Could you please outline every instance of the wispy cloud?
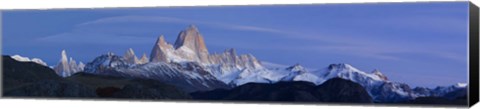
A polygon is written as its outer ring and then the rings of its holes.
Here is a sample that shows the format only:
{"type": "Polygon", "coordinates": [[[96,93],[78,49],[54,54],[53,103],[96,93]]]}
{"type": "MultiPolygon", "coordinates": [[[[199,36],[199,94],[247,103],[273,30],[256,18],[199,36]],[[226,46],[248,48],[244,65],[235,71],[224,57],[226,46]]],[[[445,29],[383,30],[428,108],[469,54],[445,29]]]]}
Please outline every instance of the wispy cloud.
{"type": "Polygon", "coordinates": [[[93,33],[73,32],[66,32],[68,33],[63,33],[55,35],[44,37],[37,39],[37,41],[45,42],[50,43],[54,43],[75,44],[100,44],[104,45],[117,44],[139,44],[152,40],[149,38],[144,37],[126,36],[122,36],[107,34],[97,33],[93,33]]]}
{"type": "Polygon", "coordinates": [[[245,31],[262,32],[276,34],[281,34],[286,32],[275,29],[256,26],[247,25],[243,25],[224,23],[218,22],[204,21],[184,19],[172,17],[154,16],[118,16],[114,17],[103,18],[95,20],[82,23],[75,25],[73,30],[66,32],[44,37],[38,38],[37,41],[47,42],[68,43],[80,43],[103,44],[127,44],[144,43],[150,40],[140,36],[136,35],[119,35],[119,33],[126,32],[132,32],[136,30],[141,31],[145,31],[140,29],[152,29],[150,28],[135,28],[126,26],[124,27],[114,26],[110,26],[111,28],[102,28],[98,29],[95,27],[99,27],[125,23],[135,24],[136,23],[149,23],[153,24],[158,23],[161,25],[161,23],[173,23],[189,25],[190,24],[199,24],[218,28],[234,30],[245,31]],[[97,30],[92,30],[91,28],[95,28],[97,30]],[[117,30],[111,30],[112,27],[117,30]]]}
{"type": "Polygon", "coordinates": [[[247,25],[242,25],[226,23],[217,22],[211,21],[207,21],[193,20],[178,18],[173,17],[153,16],[116,16],[118,17],[114,17],[104,18],[88,22],[83,23],[76,26],[85,26],[103,24],[113,23],[130,22],[139,22],[160,23],[172,23],[193,24],[201,24],[211,26],[218,27],[235,30],[252,31],[260,32],[279,33],[284,33],[284,31],[281,31],[276,29],[263,27],[247,25]]]}
{"type": "Polygon", "coordinates": [[[263,32],[278,33],[286,33],[285,31],[277,30],[278,29],[267,28],[252,26],[238,25],[234,25],[222,24],[226,27],[230,27],[229,28],[238,30],[253,31],[263,32]]]}

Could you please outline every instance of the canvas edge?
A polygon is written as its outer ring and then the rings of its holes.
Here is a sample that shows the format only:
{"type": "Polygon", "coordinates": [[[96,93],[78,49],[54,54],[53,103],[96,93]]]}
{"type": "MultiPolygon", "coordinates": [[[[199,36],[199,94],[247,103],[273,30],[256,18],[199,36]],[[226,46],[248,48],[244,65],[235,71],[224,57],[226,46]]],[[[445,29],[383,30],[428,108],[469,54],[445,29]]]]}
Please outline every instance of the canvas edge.
{"type": "Polygon", "coordinates": [[[468,104],[470,107],[477,103],[479,100],[479,48],[479,8],[475,4],[470,1],[469,6],[469,70],[468,97],[468,104]]]}
{"type": "MultiPolygon", "coordinates": [[[[479,101],[479,55],[479,8],[473,2],[469,1],[469,21],[468,19],[469,27],[469,41],[468,47],[469,51],[468,62],[469,66],[468,89],[468,106],[472,106],[479,101]]],[[[151,100],[140,100],[128,99],[124,100],[116,99],[83,99],[61,98],[52,98],[30,97],[18,97],[14,98],[10,97],[3,97],[3,61],[0,61],[0,80],[0,99],[27,99],[60,100],[77,100],[82,101],[82,100],[105,101],[134,101],[161,102],[172,102],[195,103],[224,103],[221,101],[201,101],[196,100],[192,101],[176,100],[161,101],[151,100]]],[[[408,107],[412,106],[419,107],[460,107],[458,106],[441,106],[427,105],[405,104],[406,105],[398,104],[376,104],[372,105],[358,104],[352,104],[346,103],[346,105],[355,106],[373,106],[375,107],[380,106],[385,106],[389,107],[393,106],[408,107]]],[[[221,7],[244,6],[271,6],[294,5],[318,5],[341,4],[370,4],[368,3],[319,3],[315,4],[274,4],[252,5],[218,5],[221,7]]],[[[2,14],[6,11],[11,11],[36,10],[34,9],[16,9],[10,10],[0,10],[0,53],[4,52],[3,51],[3,18],[2,14]]],[[[97,9],[132,8],[172,8],[168,6],[161,6],[159,7],[117,7],[95,8],[93,9],[97,9]]],[[[265,102],[261,103],[249,102],[236,102],[226,102],[236,104],[236,103],[245,104],[284,104],[281,102],[265,102]]],[[[313,105],[327,106],[331,105],[334,106],[340,106],[345,104],[343,103],[326,103],[324,104],[315,104],[313,105]]],[[[399,2],[402,3],[440,3],[442,2],[428,1],[423,1],[419,2],[399,2]]],[[[49,10],[67,10],[86,9],[84,8],[67,8],[63,9],[46,9],[49,10]]],[[[307,104],[311,105],[313,104],[307,103],[288,103],[285,105],[303,105],[307,104]]],[[[211,6],[172,6],[173,8],[180,7],[213,7],[211,6]]],[[[381,2],[378,4],[384,4],[395,3],[397,2],[381,2]]],[[[444,2],[463,2],[461,1],[441,1],[444,2]]],[[[2,57],[0,57],[0,60],[3,60],[2,57]]]]}
{"type": "MultiPolygon", "coordinates": [[[[2,13],[3,15],[3,10],[0,10],[0,54],[3,54],[3,28],[4,30],[3,25],[3,17],[2,13]]],[[[3,56],[0,56],[0,73],[1,71],[0,76],[0,98],[3,98],[3,56]]]]}

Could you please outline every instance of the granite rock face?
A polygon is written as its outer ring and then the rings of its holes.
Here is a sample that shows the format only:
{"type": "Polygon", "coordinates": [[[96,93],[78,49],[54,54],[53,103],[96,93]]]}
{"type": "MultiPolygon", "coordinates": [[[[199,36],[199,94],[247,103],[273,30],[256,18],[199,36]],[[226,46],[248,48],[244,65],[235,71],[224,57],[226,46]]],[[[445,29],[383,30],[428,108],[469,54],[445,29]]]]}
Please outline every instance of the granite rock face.
{"type": "Polygon", "coordinates": [[[83,67],[86,66],[82,63],[81,62],[77,64],[77,63],[71,56],[69,60],[67,54],[65,50],[62,50],[61,55],[61,57],[59,63],[53,68],[57,74],[61,76],[62,77],[66,77],[70,76],[75,73],[82,71],[83,71],[83,67]]]}
{"type": "Polygon", "coordinates": [[[132,48],[129,48],[125,54],[124,57],[128,63],[132,64],[136,64],[139,60],[135,54],[132,48]]]}
{"type": "Polygon", "coordinates": [[[170,61],[167,56],[169,55],[173,55],[172,51],[174,53],[173,46],[169,44],[168,45],[164,38],[164,37],[162,34],[157,40],[151,52],[150,59],[151,62],[168,62],[170,61]]]}
{"type": "Polygon", "coordinates": [[[144,53],[140,59],[137,63],[138,64],[144,64],[149,62],[149,59],[145,53],[144,53]]]}
{"type": "Polygon", "coordinates": [[[160,36],[157,40],[153,48],[151,53],[150,60],[152,62],[169,62],[173,61],[177,62],[182,61],[191,61],[205,63],[203,62],[208,62],[208,57],[209,53],[203,38],[199,31],[198,30],[193,24],[186,29],[180,32],[176,40],[174,45],[169,44],[165,41],[164,36],[160,36]]]}
{"type": "Polygon", "coordinates": [[[190,25],[188,28],[180,32],[176,41],[174,45],[174,48],[181,51],[182,52],[187,53],[189,52],[196,56],[192,56],[191,59],[200,61],[201,62],[205,62],[209,59],[208,58],[209,53],[202,35],[200,33],[197,27],[193,25],[190,25]]]}
{"type": "Polygon", "coordinates": [[[200,33],[197,27],[192,25],[187,28],[179,33],[174,45],[167,43],[163,35],[158,38],[152,50],[150,57],[150,62],[195,62],[203,64],[219,64],[228,66],[232,66],[247,67],[256,68],[261,66],[259,61],[252,55],[248,54],[249,55],[237,55],[236,50],[234,49],[229,49],[224,52],[220,54],[216,54],[210,55],[207,48],[203,37],[200,33]]]}

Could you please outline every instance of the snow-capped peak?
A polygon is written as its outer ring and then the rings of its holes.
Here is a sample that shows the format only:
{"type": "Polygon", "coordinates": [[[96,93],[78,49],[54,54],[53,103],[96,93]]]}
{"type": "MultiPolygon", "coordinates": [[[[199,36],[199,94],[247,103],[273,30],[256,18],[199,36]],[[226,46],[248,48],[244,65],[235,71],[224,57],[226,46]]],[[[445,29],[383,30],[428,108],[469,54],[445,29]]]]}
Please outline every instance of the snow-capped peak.
{"type": "MultiPolygon", "coordinates": [[[[345,79],[353,80],[356,79],[360,79],[357,77],[364,77],[365,79],[368,78],[374,81],[385,81],[385,79],[383,79],[379,76],[377,75],[364,72],[354,67],[349,64],[341,63],[337,64],[331,64],[325,69],[317,71],[317,73],[319,73],[323,74],[324,78],[328,78],[341,77],[345,79]]],[[[378,70],[377,74],[381,74],[378,70]]]]}
{"type": "Polygon", "coordinates": [[[461,88],[463,88],[467,87],[468,84],[466,83],[458,83],[454,86],[461,88]]]}
{"type": "Polygon", "coordinates": [[[328,69],[333,70],[348,70],[355,71],[359,71],[359,70],[348,64],[343,63],[339,63],[337,64],[330,64],[328,67],[328,69]]]}
{"type": "Polygon", "coordinates": [[[297,64],[294,65],[287,68],[285,69],[290,71],[293,72],[307,72],[307,71],[304,67],[297,63],[297,64]]]}
{"type": "Polygon", "coordinates": [[[12,58],[18,61],[23,62],[32,62],[43,65],[44,66],[48,66],[47,63],[46,63],[40,59],[38,58],[33,58],[31,59],[27,57],[23,57],[19,55],[12,55],[14,56],[9,56],[12,58]]]}
{"type": "Polygon", "coordinates": [[[31,61],[42,65],[47,66],[47,63],[38,58],[32,58],[31,61]]]}
{"type": "Polygon", "coordinates": [[[372,70],[372,74],[373,74],[377,76],[383,80],[386,81],[388,81],[388,78],[382,73],[377,69],[376,68],[373,72],[372,70]]]}
{"type": "Polygon", "coordinates": [[[23,57],[19,55],[14,55],[10,57],[18,61],[24,62],[28,62],[31,60],[27,57],[23,57]]]}
{"type": "Polygon", "coordinates": [[[86,65],[82,62],[79,62],[78,67],[83,70],[85,66],[86,65]]]}
{"type": "Polygon", "coordinates": [[[112,52],[108,52],[107,55],[109,56],[113,56],[116,55],[112,52]]]}

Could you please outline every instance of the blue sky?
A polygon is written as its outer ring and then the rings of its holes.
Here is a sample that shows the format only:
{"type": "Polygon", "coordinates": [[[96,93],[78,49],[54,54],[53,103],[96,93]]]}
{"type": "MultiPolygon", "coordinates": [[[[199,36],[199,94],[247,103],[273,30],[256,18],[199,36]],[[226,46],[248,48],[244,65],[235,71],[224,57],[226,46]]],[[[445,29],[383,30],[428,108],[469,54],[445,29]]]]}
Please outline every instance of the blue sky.
{"type": "Polygon", "coordinates": [[[144,53],[149,54],[155,41],[159,35],[165,35],[167,41],[173,43],[180,31],[191,24],[197,25],[204,38],[210,53],[221,52],[229,48],[236,48],[238,53],[244,54],[248,53],[252,54],[262,61],[288,65],[299,63],[311,69],[318,69],[326,67],[333,63],[347,63],[367,72],[379,69],[391,80],[405,83],[415,86],[422,86],[431,87],[439,85],[450,85],[459,82],[466,82],[467,70],[468,2],[445,2],[443,3],[345,4],[293,5],[253,6],[236,6],[192,7],[122,8],[100,9],[33,10],[11,10],[2,12],[3,28],[3,53],[8,55],[19,54],[23,56],[41,58],[50,65],[54,65],[59,62],[61,49],[65,49],[68,55],[79,61],[86,63],[92,60],[97,56],[110,52],[122,55],[129,48],[133,48],[138,56],[144,53]]]}

